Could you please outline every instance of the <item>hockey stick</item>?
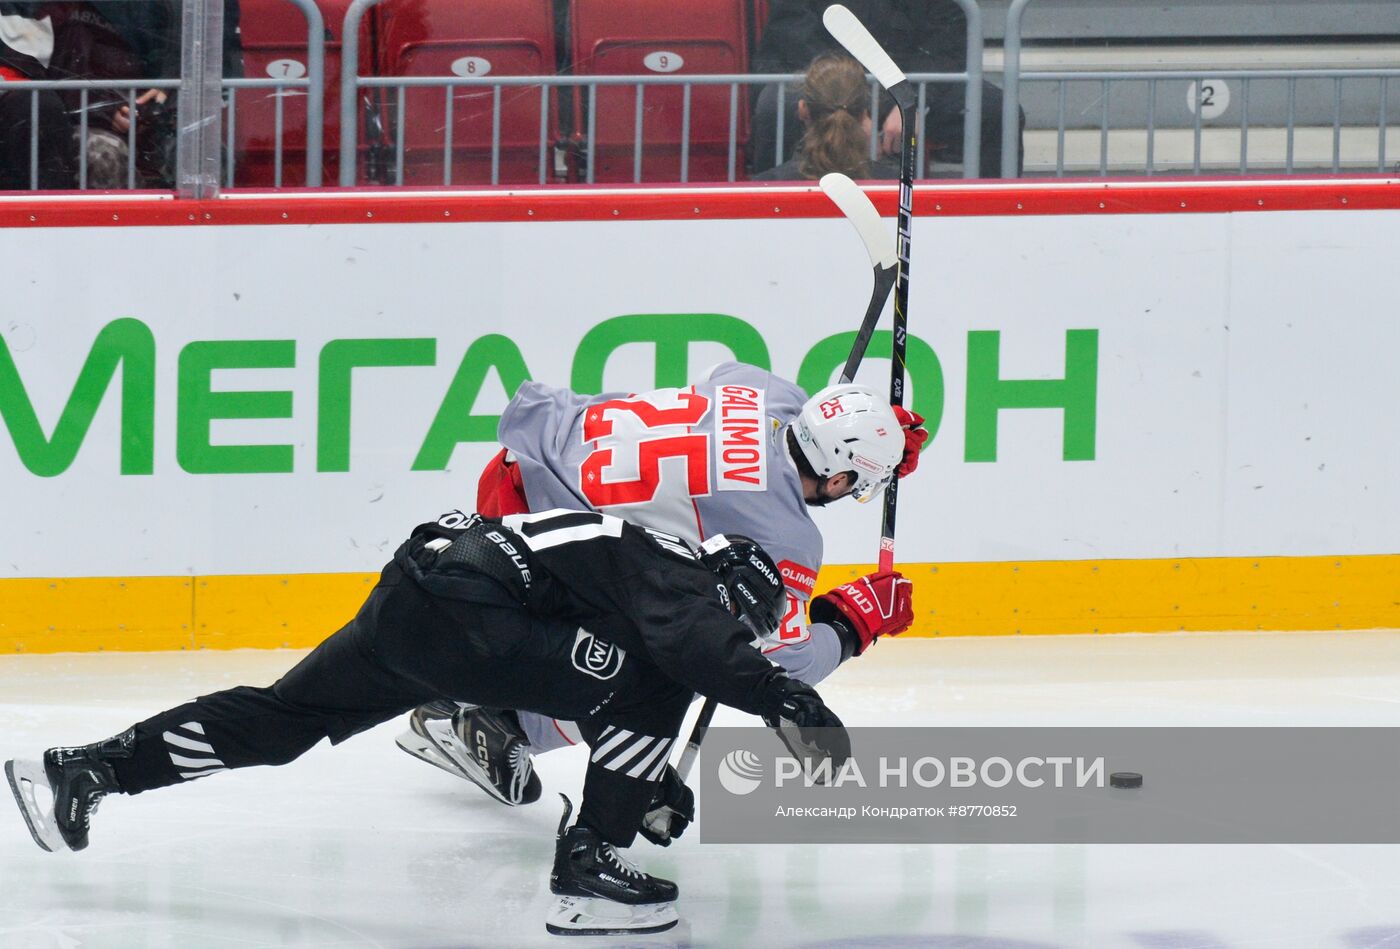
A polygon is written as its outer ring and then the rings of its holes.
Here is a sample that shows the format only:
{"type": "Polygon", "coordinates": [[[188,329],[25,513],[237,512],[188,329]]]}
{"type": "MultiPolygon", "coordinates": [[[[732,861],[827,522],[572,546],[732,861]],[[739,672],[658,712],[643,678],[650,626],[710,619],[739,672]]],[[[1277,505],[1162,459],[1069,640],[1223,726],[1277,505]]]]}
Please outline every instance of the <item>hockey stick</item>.
{"type": "MultiPolygon", "coordinates": [[[[841,375],[841,382],[850,382],[860,365],[890,293],[894,286],[896,255],[894,242],[880,220],[880,213],[854,181],[837,171],[822,177],[821,188],[852,224],[864,245],[875,273],[875,286],[870,295],[870,301],[841,375]]],[[[689,775],[715,714],[716,700],[707,697],[675,769],[683,782],[689,775]]]]}
{"type": "Polygon", "coordinates": [[[895,243],[884,226],[877,211],[864,192],[847,176],[837,171],[821,177],[819,184],[822,190],[852,224],[861,238],[872,264],[874,281],[871,299],[840,377],[843,384],[852,381],[865,353],[887,299],[894,286],[897,270],[897,251],[895,243]]]}
{"type": "MultiPolygon", "coordinates": [[[[841,382],[851,381],[863,357],[895,280],[897,256],[895,243],[883,226],[878,212],[863,191],[846,174],[829,173],[820,180],[820,187],[852,224],[861,238],[872,264],[874,275],[874,285],[870,302],[841,375],[841,382]]],[[[680,778],[684,781],[692,768],[717,707],[716,701],[707,697],[676,766],[680,778]]]]}
{"type": "Polygon", "coordinates": [[[717,708],[717,702],[710,698],[706,698],[690,736],[676,766],[677,772],[682,782],[687,779],[700,750],[700,746],[704,739],[717,708]]]}
{"type": "MultiPolygon", "coordinates": [[[[875,271],[875,285],[871,300],[840,379],[847,382],[854,377],[890,290],[887,280],[894,280],[895,296],[890,404],[903,405],[906,350],[909,253],[913,178],[918,138],[915,120],[916,95],[905,75],[849,9],[836,3],[824,10],[823,21],[831,35],[875,77],[894,99],[901,112],[904,146],[902,154],[897,227],[899,236],[892,275],[888,242],[877,212],[862,191],[845,175],[826,175],[820,183],[824,191],[855,226],[864,243],[875,271]]],[[[893,570],[894,537],[898,478],[892,479],[886,490],[879,561],[881,571],[893,570]]],[[[692,767],[716,709],[715,701],[707,697],[676,768],[683,781],[692,767]]]]}
{"type": "MultiPolygon", "coordinates": [[[[903,141],[897,223],[898,241],[897,250],[898,264],[895,289],[890,397],[891,405],[902,406],[904,398],[913,177],[919,134],[916,112],[917,97],[905,75],[857,18],[844,6],[835,3],[823,12],[823,22],[836,40],[861,63],[892,96],[901,113],[903,141]]],[[[879,566],[881,571],[893,570],[895,526],[898,492],[898,477],[892,479],[886,489],[880,545],[879,566]]]]}

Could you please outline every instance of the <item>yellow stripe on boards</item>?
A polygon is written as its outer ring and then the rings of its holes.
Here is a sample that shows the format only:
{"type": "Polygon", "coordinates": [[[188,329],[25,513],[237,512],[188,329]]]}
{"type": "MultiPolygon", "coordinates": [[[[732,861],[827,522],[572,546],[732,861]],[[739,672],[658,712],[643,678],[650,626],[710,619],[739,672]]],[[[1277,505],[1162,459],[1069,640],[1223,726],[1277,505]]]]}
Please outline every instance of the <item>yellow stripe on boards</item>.
{"type": "Polygon", "coordinates": [[[304,648],[319,643],[351,620],[379,578],[377,574],[323,574],[220,576],[200,577],[195,580],[195,641],[198,648],[304,648]]]}
{"type": "Polygon", "coordinates": [[[187,649],[195,646],[193,626],[193,581],[191,577],[155,577],[147,578],[83,578],[49,579],[7,578],[0,581],[0,647],[13,652],[69,652],[111,650],[158,650],[187,649]]]}
{"type": "MultiPolygon", "coordinates": [[[[1321,557],[1202,558],[1000,563],[902,564],[898,568],[915,582],[916,623],[906,636],[942,636],[1236,630],[1279,630],[1400,628],[1400,555],[1321,557]]],[[[319,642],[351,619],[377,579],[377,573],[128,578],[0,579],[0,648],[10,652],[135,651],[205,648],[306,648],[319,642]]],[[[824,590],[873,570],[873,565],[846,565],[823,568],[816,589],[824,590]]]]}
{"type": "MultiPolygon", "coordinates": [[[[935,636],[1245,630],[1296,630],[1400,628],[1400,555],[1226,558],[927,564],[901,564],[898,569],[915,582],[916,624],[906,635],[935,636]]],[[[873,570],[875,565],[824,568],[817,587],[821,590],[873,570]]]]}

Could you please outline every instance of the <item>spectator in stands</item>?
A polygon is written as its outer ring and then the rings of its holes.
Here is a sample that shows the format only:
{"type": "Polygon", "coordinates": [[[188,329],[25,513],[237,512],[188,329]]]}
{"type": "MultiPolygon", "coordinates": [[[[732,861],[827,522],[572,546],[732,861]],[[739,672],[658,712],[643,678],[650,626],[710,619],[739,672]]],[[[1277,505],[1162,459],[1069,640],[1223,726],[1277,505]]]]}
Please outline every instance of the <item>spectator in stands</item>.
{"type": "MultiPolygon", "coordinates": [[[[906,73],[959,72],[966,70],[966,15],[955,0],[844,0],[847,5],[906,73]]],[[[750,65],[755,73],[791,73],[801,69],[818,53],[838,47],[820,19],[829,0],[771,0],[770,15],[750,65]]],[[[962,162],[964,83],[929,83],[926,88],[927,117],[923,143],[933,161],[953,163],[962,162]]],[[[777,85],[762,86],[755,104],[749,154],[750,170],[770,166],[776,154],[777,85]]],[[[1001,89],[984,81],[980,163],[982,177],[999,177],[1002,158],[1001,89]]],[[[881,97],[881,149],[897,156],[900,137],[900,114],[886,95],[881,97]]],[[[790,155],[797,138],[796,88],[788,87],[782,155],[790,155]]]]}
{"type": "Polygon", "coordinates": [[[0,2],[0,190],[29,190],[33,184],[47,190],[74,188],[76,159],[71,136],[71,125],[60,96],[53,90],[5,90],[5,82],[49,80],[48,65],[55,45],[51,18],[39,15],[38,3],[0,2]],[[37,180],[31,176],[31,144],[37,139],[37,180]],[[31,125],[36,99],[38,108],[37,129],[31,125]]]}
{"type": "MultiPolygon", "coordinates": [[[[177,0],[89,0],[85,2],[53,2],[42,4],[55,23],[55,49],[51,68],[56,78],[100,80],[139,80],[179,78],[182,4],[177,0]]],[[[135,187],[173,188],[176,140],[176,104],[174,92],[152,88],[138,91],[133,102],[126,89],[88,90],[86,110],[88,115],[86,149],[88,187],[106,189],[127,187],[130,160],[128,132],[136,124],[135,187]]],[[[224,76],[242,76],[238,0],[224,0],[224,76]]],[[[79,90],[64,93],[70,111],[75,117],[83,107],[79,90]]]]}
{"type": "MultiPolygon", "coordinates": [[[[180,36],[180,8],[176,0],[143,0],[134,4],[115,0],[92,0],[88,2],[56,2],[43,4],[55,23],[55,46],[51,70],[55,78],[95,80],[165,79],[179,76],[180,36]]],[[[174,103],[166,91],[149,88],[135,95],[135,115],[126,89],[89,89],[85,105],[80,89],[63,92],[75,129],[82,130],[81,114],[86,111],[86,139],[77,146],[86,153],[86,183],[89,188],[110,189],[127,187],[129,162],[128,133],[134,119],[136,126],[135,183],[137,187],[169,187],[173,185],[174,103]]]]}
{"type": "Polygon", "coordinates": [[[871,133],[870,94],[863,67],[854,59],[842,53],[829,52],[818,55],[808,67],[797,101],[797,113],[804,130],[793,157],[779,166],[750,177],[758,181],[815,180],[830,172],[841,172],[855,179],[898,179],[899,165],[870,158],[871,133]]]}

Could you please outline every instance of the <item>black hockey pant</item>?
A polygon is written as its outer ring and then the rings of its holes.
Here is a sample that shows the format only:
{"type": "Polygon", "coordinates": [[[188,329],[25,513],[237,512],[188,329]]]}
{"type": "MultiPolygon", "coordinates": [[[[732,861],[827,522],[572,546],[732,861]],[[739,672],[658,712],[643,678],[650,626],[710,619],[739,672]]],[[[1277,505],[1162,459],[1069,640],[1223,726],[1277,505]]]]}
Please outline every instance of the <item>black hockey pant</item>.
{"type": "Polygon", "coordinates": [[[619,847],[632,843],[679,730],[692,694],[650,664],[563,622],[532,616],[519,608],[483,605],[429,594],[390,563],[356,617],[268,688],[239,687],[205,696],[156,715],[136,725],[133,757],[113,762],[124,792],[137,793],[240,767],[283,764],[294,760],[324,737],[336,743],[434,699],[449,699],[495,707],[529,710],[578,722],[591,748],[579,818],[619,847]]]}

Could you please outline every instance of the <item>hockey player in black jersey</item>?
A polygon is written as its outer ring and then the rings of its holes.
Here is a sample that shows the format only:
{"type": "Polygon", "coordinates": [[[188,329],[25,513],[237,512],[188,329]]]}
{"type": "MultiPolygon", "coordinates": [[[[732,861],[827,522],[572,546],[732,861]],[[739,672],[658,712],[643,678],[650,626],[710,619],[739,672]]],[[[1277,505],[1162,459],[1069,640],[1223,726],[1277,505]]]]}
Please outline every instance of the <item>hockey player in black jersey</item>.
{"type": "Polygon", "coordinates": [[[658,793],[672,747],[694,692],[801,732],[809,746],[840,761],[850,752],[845,730],[813,689],[785,675],[751,645],[779,622],[785,602],[781,574],[763,549],[744,538],[713,536],[696,552],[678,538],[592,512],[552,511],[490,519],[455,512],[417,528],[396,553],[355,618],[268,688],[241,687],[214,693],[153,716],[112,738],[91,745],[48,749],[39,761],[8,760],[6,776],[35,841],[46,850],[86,848],[91,815],[104,795],[135,794],[240,767],[289,763],[325,737],[336,743],[431,700],[444,699],[534,711],[577,721],[591,749],[578,819],[571,828],[562,820],[550,884],[557,900],[546,924],[553,933],[656,932],[675,925],[676,884],[647,875],[620,855],[644,825],[652,839],[677,836],[691,816],[676,797],[658,793]]]}

